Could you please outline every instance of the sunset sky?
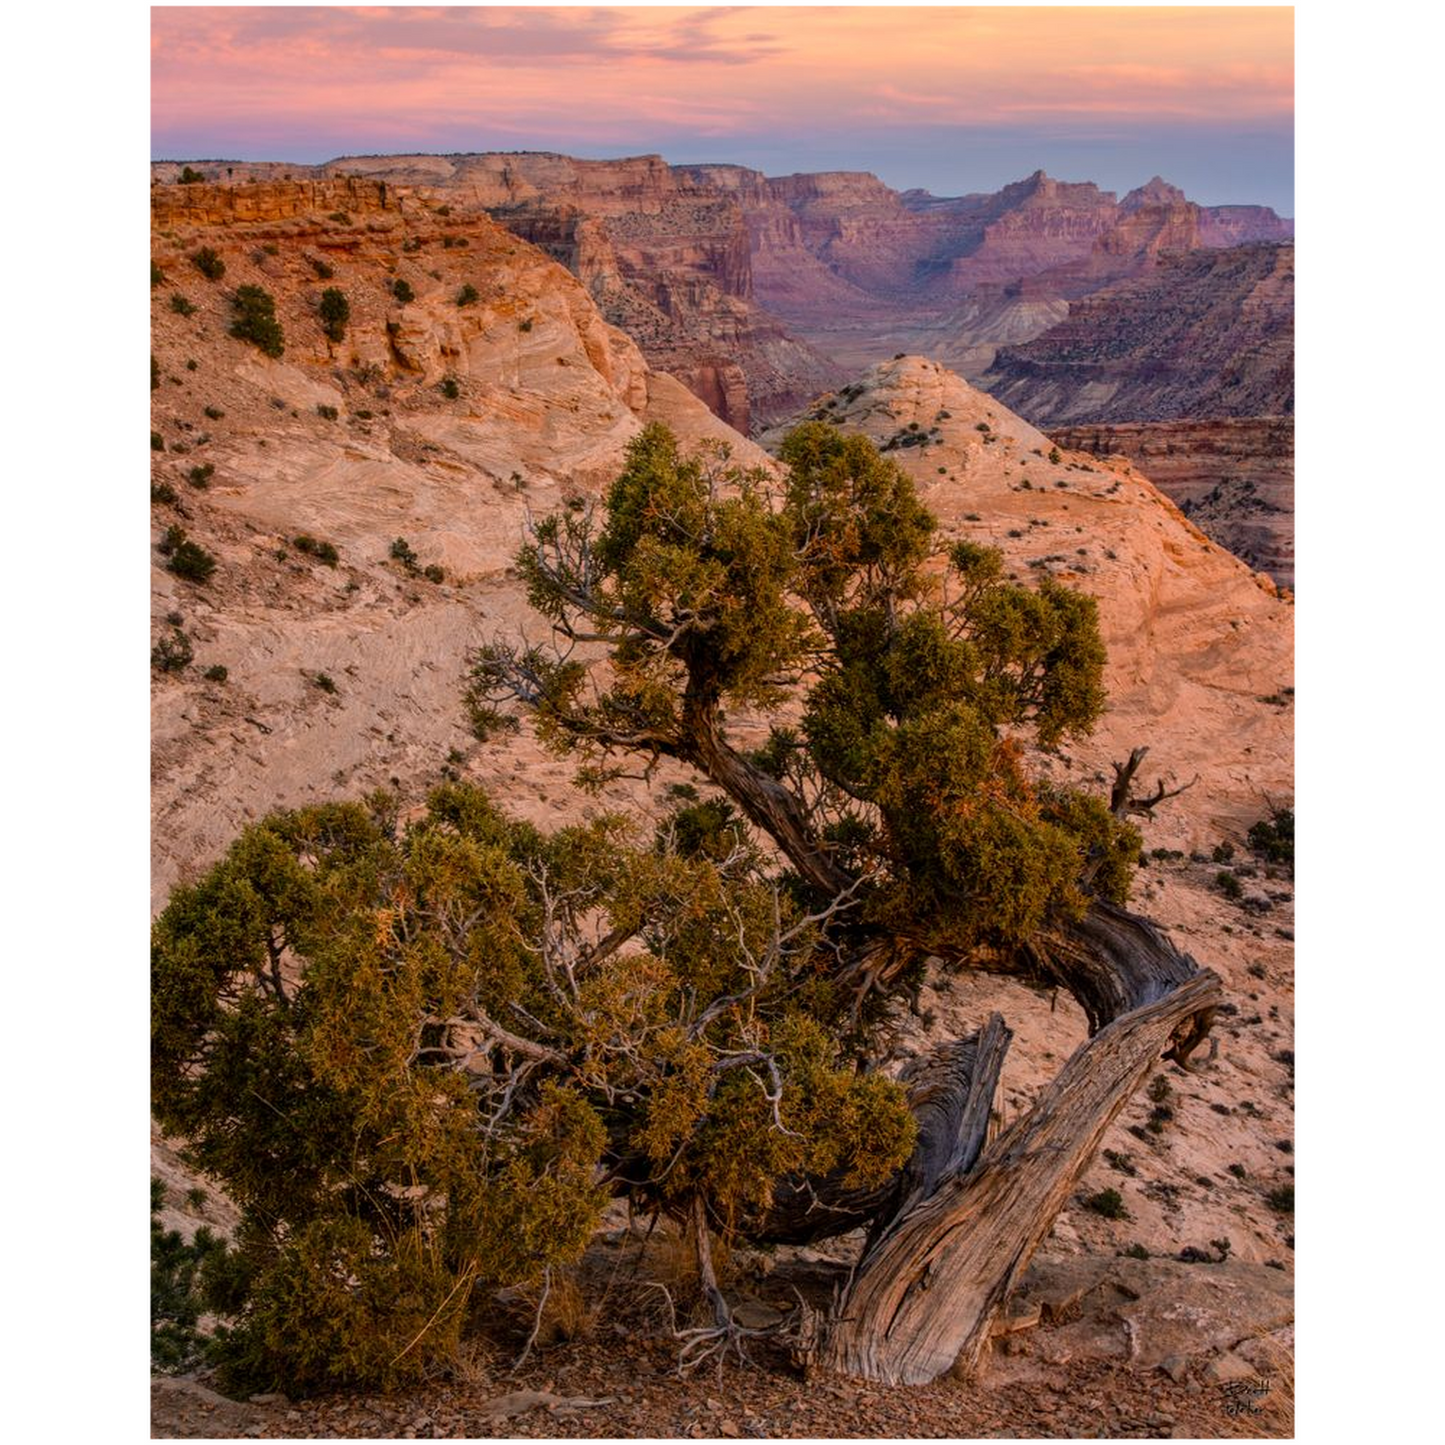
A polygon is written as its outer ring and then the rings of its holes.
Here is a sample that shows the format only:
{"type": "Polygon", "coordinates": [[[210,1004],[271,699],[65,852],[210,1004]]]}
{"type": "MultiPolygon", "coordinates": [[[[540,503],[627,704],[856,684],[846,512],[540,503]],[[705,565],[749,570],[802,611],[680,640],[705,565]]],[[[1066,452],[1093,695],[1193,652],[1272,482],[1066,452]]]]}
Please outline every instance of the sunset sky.
{"type": "Polygon", "coordinates": [[[674,163],[726,159],[774,173],[838,168],[873,170],[892,186],[953,194],[993,189],[1038,169],[1123,192],[1158,172],[1204,203],[1258,202],[1293,215],[1293,9],[1271,8],[646,7],[496,8],[157,8],[152,11],[152,153],[155,158],[321,161],[343,154],[413,151],[552,150],[593,157],[659,152],[674,163]]]}

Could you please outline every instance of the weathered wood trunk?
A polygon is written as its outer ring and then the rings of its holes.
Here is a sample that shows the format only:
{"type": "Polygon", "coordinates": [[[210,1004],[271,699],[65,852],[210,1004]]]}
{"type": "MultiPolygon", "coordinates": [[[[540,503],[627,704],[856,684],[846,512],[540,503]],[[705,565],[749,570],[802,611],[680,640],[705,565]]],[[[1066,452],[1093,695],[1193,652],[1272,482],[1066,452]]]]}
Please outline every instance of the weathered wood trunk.
{"type": "Polygon", "coordinates": [[[819,1348],[817,1362],[828,1369],[884,1383],[924,1384],[955,1366],[971,1370],[987,1341],[991,1323],[1088,1164],[1105,1131],[1154,1065],[1219,997],[1218,977],[1208,971],[1197,974],[1156,1000],[1116,1017],[1077,1050],[1035,1107],[989,1147],[974,1166],[948,1169],[928,1191],[909,1195],[898,1214],[869,1245],[819,1348]]]}

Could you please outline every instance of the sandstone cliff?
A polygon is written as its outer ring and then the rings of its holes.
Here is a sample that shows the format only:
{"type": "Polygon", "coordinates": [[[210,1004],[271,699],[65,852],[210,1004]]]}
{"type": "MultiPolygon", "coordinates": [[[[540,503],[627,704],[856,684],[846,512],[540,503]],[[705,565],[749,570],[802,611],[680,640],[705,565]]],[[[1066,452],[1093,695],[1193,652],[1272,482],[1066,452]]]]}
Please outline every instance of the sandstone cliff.
{"type": "MultiPolygon", "coordinates": [[[[158,642],[183,631],[195,653],[194,665],[157,676],[153,719],[155,898],[213,858],[246,820],[274,807],[396,783],[413,798],[471,744],[458,692],[465,653],[489,631],[519,629],[529,617],[511,566],[527,514],[598,495],[644,420],[658,417],[688,439],[721,438],[745,461],[768,461],[673,380],[650,369],[634,341],[605,322],[579,280],[479,212],[459,212],[392,185],[358,180],[154,188],[153,258],[165,274],[151,294],[158,387],[153,393],[153,539],[178,525],[219,560],[207,586],[179,580],[153,552],[153,611],[158,642]],[[234,288],[257,284],[273,295],[286,346],[276,360],[229,334],[234,288]],[[351,304],[343,341],[328,342],[317,311],[321,291],[340,288],[351,304]],[[205,245],[225,262],[224,279],[208,282],[188,259],[205,245]],[[334,546],[335,567],[296,545],[299,537],[334,546]],[[414,566],[390,556],[398,538],[415,554],[414,566]],[[205,668],[225,667],[225,681],[207,681],[205,668]],[[397,300],[396,282],[410,286],[413,300],[397,300]]],[[[531,816],[546,817],[549,781],[565,796],[568,770],[521,745],[518,756],[496,760],[490,782],[531,816]]]]}
{"type": "Polygon", "coordinates": [[[1270,575],[1282,588],[1294,587],[1294,425],[1291,417],[1247,417],[1136,423],[1090,424],[1050,428],[1050,436],[1062,447],[1099,456],[1121,454],[1131,460],[1206,533],[1256,569],[1270,575]]]}
{"type": "Polygon", "coordinates": [[[1293,586],[1293,245],[1254,245],[1163,254],[1153,271],[1070,304],[1067,317],[1035,339],[1002,349],[980,383],[1006,404],[1052,432],[1061,443],[1100,454],[1117,451],[1130,457],[1213,537],[1286,586],[1293,586]]]}

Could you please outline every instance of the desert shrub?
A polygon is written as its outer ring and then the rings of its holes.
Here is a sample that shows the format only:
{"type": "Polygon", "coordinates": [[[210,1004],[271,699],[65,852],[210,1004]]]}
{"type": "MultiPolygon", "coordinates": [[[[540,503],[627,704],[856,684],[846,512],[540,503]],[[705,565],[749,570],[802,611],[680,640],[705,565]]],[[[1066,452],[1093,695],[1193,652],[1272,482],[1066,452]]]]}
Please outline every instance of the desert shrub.
{"type": "Polygon", "coordinates": [[[447,375],[440,384],[440,389],[444,397],[449,400],[456,400],[460,394],[460,388],[456,378],[447,375]]]}
{"type": "Polygon", "coordinates": [[[338,225],[347,226],[351,225],[351,218],[348,213],[341,211],[338,211],[328,214],[328,219],[338,225]]]}
{"type": "Polygon", "coordinates": [[[1266,1201],[1271,1210],[1281,1214],[1290,1214],[1294,1213],[1295,1191],[1294,1183],[1285,1183],[1274,1188],[1266,1195],[1266,1201]]]}
{"type": "Polygon", "coordinates": [[[333,568],[339,563],[339,550],[330,542],[319,540],[307,534],[303,534],[293,538],[293,546],[299,551],[333,568]]]}
{"type": "Polygon", "coordinates": [[[152,430],[150,434],[150,443],[152,451],[166,451],[165,443],[162,435],[160,432],[152,430]]]}
{"type": "Polygon", "coordinates": [[[166,276],[165,272],[158,262],[152,259],[150,265],[150,282],[152,289],[165,283],[166,276]]]}
{"type": "Polygon", "coordinates": [[[1243,886],[1238,877],[1233,871],[1225,869],[1218,872],[1215,877],[1215,885],[1224,896],[1233,901],[1237,901],[1243,897],[1243,886]]]}
{"type": "Polygon", "coordinates": [[[168,636],[158,640],[151,650],[151,664],[154,669],[163,673],[172,673],[182,671],[190,664],[194,656],[193,647],[188,637],[177,628],[168,636]]]}
{"type": "Polygon", "coordinates": [[[318,672],[311,679],[313,685],[323,692],[332,695],[336,694],[338,690],[337,685],[330,675],[324,672],[318,672]]]}
{"type": "MultiPolygon", "coordinates": [[[[153,352],[150,358],[150,387],[152,391],[159,389],[161,373],[159,364],[153,352]]],[[[153,438],[156,434],[152,433],[153,438]]]]}
{"type": "Polygon", "coordinates": [[[1130,1217],[1120,1192],[1113,1188],[1107,1188],[1083,1199],[1083,1207],[1091,1212],[1106,1218],[1116,1220],[1126,1219],[1130,1217]]]}
{"type": "Polygon", "coordinates": [[[188,482],[195,488],[204,490],[208,487],[215,470],[214,463],[204,463],[191,468],[188,473],[188,482]]]}
{"type": "Polygon", "coordinates": [[[467,283],[461,287],[456,298],[456,306],[465,307],[475,304],[479,298],[479,293],[474,285],[467,283]]]}
{"type": "Polygon", "coordinates": [[[413,571],[417,570],[418,559],[417,555],[404,538],[396,538],[390,546],[389,551],[389,558],[401,562],[408,570],[413,571]]]}
{"type": "Polygon", "coordinates": [[[1052,464],[1057,465],[1061,463],[1062,457],[1060,452],[1057,447],[1052,447],[1048,454],[1048,459],[1052,464]]]}
{"type": "Polygon", "coordinates": [[[169,483],[152,481],[150,489],[150,499],[153,504],[175,505],[179,499],[176,491],[169,483]]]}
{"type": "Polygon", "coordinates": [[[391,290],[394,297],[400,304],[405,305],[415,300],[415,294],[413,289],[405,279],[399,277],[393,282],[391,290]]]}
{"type": "Polygon", "coordinates": [[[327,280],[332,279],[334,275],[334,270],[332,266],[320,258],[310,257],[309,263],[318,279],[327,280]]]}
{"type": "Polygon", "coordinates": [[[225,416],[225,412],[221,409],[211,405],[207,405],[204,409],[204,415],[211,420],[217,420],[221,419],[225,416]]]}
{"type": "Polygon", "coordinates": [[[238,1388],[303,1392],[349,1384],[383,1388],[423,1377],[451,1357],[470,1303],[505,1287],[529,1287],[580,1255],[608,1200],[600,1173],[623,1152],[651,1177],[650,1191],[670,1207],[704,1188],[724,1220],[767,1205],[776,1181],[795,1170],[835,1170],[865,1186],[889,1177],[909,1154],[916,1134],[896,1083],[860,1074],[818,1017],[842,1009],[809,984],[817,963],[806,926],[775,958],[779,976],[741,1002],[760,946],[804,917],[744,856],[683,858],[609,817],[547,835],[502,813],[477,789],[453,783],[433,792],[423,815],[401,825],[395,800],[383,796],[275,815],[247,829],[210,873],[175,893],[154,927],[152,1101],[164,1129],[186,1140],[187,1157],[220,1181],[243,1214],[235,1251],[209,1283],[208,1301],[230,1321],[219,1354],[225,1382],[238,1388]],[[588,920],[548,901],[586,898],[642,947],[591,953],[581,998],[557,988],[550,947],[583,947],[588,920]],[[527,1058],[485,1042],[492,1019],[564,1042],[527,1058]],[[761,1054],[763,1083],[718,1062],[761,1054]],[[477,1048],[445,1021],[478,1020],[477,1048]],[[270,963],[283,938],[290,958],[284,973],[270,963]],[[784,1090],[775,1116],[769,1078],[784,1090]]]}
{"type": "Polygon", "coordinates": [[[187,165],[185,165],[179,177],[179,184],[193,184],[205,182],[204,174],[187,165]]]}
{"type": "Polygon", "coordinates": [[[224,277],[226,270],[225,262],[213,248],[207,246],[200,248],[190,255],[190,259],[196,270],[208,280],[217,281],[224,277]]]}
{"type": "Polygon", "coordinates": [[[1268,817],[1257,822],[1249,830],[1248,839],[1251,850],[1268,862],[1293,867],[1294,861],[1294,820],[1292,808],[1274,808],[1268,817]]]}
{"type": "Polygon", "coordinates": [[[248,284],[238,288],[232,299],[234,317],[229,334],[235,338],[251,342],[267,356],[278,358],[284,353],[284,336],[282,328],[276,317],[274,298],[261,287],[248,284]]]}
{"type": "Polygon", "coordinates": [[[222,664],[213,664],[205,669],[203,676],[208,681],[222,683],[228,680],[228,669],[222,664]]]}
{"type": "Polygon", "coordinates": [[[317,414],[323,419],[331,421],[337,420],[339,416],[339,411],[337,407],[323,403],[319,403],[316,408],[317,414]]]}
{"type": "Polygon", "coordinates": [[[159,547],[162,554],[167,557],[167,568],[175,575],[198,584],[204,584],[209,581],[217,566],[216,559],[203,548],[187,537],[183,529],[173,525],[167,531],[159,547]]]}
{"type": "Polygon", "coordinates": [[[428,564],[422,571],[422,575],[431,582],[439,584],[445,580],[444,569],[438,564],[428,564]]]}
{"type": "Polygon", "coordinates": [[[519,323],[518,330],[525,333],[531,332],[534,324],[533,318],[529,317],[519,323]]]}
{"type": "Polygon", "coordinates": [[[323,327],[323,332],[330,341],[339,342],[343,340],[350,315],[349,300],[339,288],[329,287],[322,292],[319,304],[319,312],[323,327]]]}
{"type": "Polygon", "coordinates": [[[151,1181],[150,1262],[151,1324],[151,1367],[161,1373],[181,1373],[200,1363],[205,1356],[207,1341],[197,1326],[205,1308],[203,1276],[208,1266],[225,1254],[225,1245],[203,1226],[188,1244],[178,1230],[165,1230],[159,1214],[167,1199],[163,1182],[154,1176],[151,1181]]]}
{"type": "Polygon", "coordinates": [[[1120,1256],[1146,1260],[1151,1257],[1147,1248],[1138,1242],[1131,1244],[1119,1251],[1120,1256]]]}

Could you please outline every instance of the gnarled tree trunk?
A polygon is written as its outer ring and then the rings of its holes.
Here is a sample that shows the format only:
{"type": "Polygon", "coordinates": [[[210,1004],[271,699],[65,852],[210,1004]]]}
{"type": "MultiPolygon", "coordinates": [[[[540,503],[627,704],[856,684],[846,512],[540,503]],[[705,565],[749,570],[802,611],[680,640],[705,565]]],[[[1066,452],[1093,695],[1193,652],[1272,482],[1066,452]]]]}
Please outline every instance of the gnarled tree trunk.
{"type": "Polygon", "coordinates": [[[1105,1131],[1155,1063],[1218,997],[1218,977],[1206,970],[1157,1000],[1116,1017],[1075,1053],[1035,1107],[987,1149],[974,1166],[947,1170],[928,1193],[912,1195],[867,1249],[818,1350],[818,1362],[826,1368],[884,1383],[926,1383],[958,1364],[966,1371],[976,1364],[996,1315],[1091,1159],[1105,1131]]]}

